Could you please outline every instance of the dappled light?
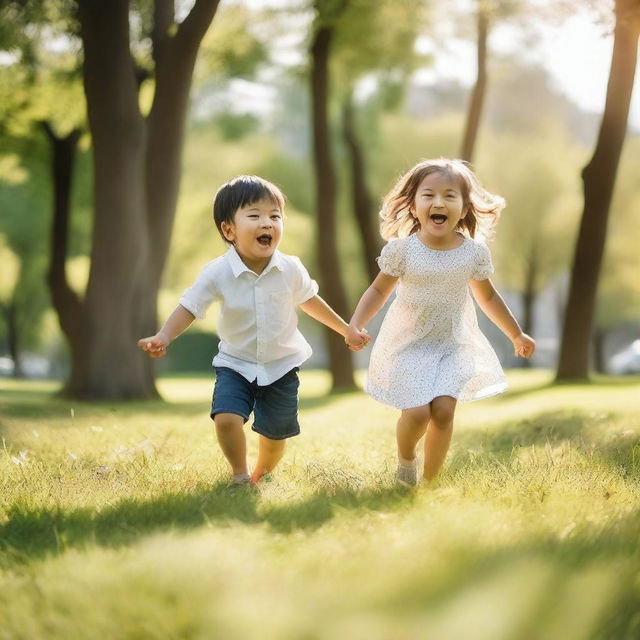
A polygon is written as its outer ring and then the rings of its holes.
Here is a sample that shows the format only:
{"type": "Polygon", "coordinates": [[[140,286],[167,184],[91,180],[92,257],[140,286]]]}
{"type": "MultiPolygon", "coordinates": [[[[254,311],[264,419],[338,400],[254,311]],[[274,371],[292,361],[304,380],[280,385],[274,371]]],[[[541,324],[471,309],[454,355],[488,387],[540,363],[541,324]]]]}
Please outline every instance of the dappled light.
{"type": "Polygon", "coordinates": [[[204,0],[180,1],[5,0],[0,9],[0,639],[287,640],[635,640],[640,637],[640,251],[639,0],[204,0]]]}

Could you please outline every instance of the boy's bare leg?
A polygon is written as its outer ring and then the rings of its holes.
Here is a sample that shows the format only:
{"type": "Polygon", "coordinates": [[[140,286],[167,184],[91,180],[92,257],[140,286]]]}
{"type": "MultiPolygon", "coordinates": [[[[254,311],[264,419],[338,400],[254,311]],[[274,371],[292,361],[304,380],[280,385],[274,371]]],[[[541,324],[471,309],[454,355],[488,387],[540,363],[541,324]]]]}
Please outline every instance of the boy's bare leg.
{"type": "Polygon", "coordinates": [[[247,473],[247,462],[246,439],[243,427],[244,421],[242,417],[236,414],[228,413],[220,413],[215,415],[214,421],[218,443],[225,457],[231,466],[233,475],[247,473]]]}
{"type": "Polygon", "coordinates": [[[415,459],[415,448],[420,438],[424,435],[431,416],[431,412],[429,404],[424,406],[402,410],[401,415],[397,423],[396,433],[397,437],[398,454],[400,458],[405,460],[410,461],[415,459]]]}
{"type": "Polygon", "coordinates": [[[437,476],[444,462],[450,445],[453,429],[453,422],[457,400],[449,396],[438,396],[431,402],[431,419],[429,423],[425,440],[425,453],[424,476],[425,480],[432,480],[437,476]]]}
{"type": "Polygon", "coordinates": [[[251,476],[251,482],[257,482],[264,475],[272,471],[276,466],[284,454],[286,443],[285,439],[279,440],[275,440],[267,438],[263,435],[259,435],[259,445],[258,458],[253,472],[251,476]]]}

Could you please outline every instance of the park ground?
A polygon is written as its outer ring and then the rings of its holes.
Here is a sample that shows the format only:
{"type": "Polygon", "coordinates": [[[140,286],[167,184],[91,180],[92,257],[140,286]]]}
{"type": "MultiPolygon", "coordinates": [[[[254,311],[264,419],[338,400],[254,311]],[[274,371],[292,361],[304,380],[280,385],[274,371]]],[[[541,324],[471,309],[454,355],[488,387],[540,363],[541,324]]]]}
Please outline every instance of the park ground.
{"type": "MultiPolygon", "coordinates": [[[[56,383],[1,381],[0,520],[0,639],[139,639],[312,640],[317,639],[410,640],[628,640],[640,638],[640,378],[599,378],[590,384],[553,386],[548,371],[510,372],[510,393],[460,407],[447,466],[436,486],[407,490],[393,484],[395,411],[377,404],[361,392],[328,396],[328,377],[320,371],[302,372],[301,435],[293,440],[273,480],[256,490],[228,487],[226,470],[207,413],[211,383],[206,377],[166,378],[159,383],[166,402],[124,403],[80,403],[53,397],[56,383]]],[[[255,458],[255,439],[249,430],[250,457],[255,458]]]]}

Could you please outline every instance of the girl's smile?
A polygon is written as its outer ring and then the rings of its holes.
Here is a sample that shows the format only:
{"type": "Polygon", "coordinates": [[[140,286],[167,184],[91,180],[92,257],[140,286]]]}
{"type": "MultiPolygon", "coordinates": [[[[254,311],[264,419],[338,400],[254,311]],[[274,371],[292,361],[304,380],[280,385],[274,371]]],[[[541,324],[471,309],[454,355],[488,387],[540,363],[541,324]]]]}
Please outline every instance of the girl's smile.
{"type": "Polygon", "coordinates": [[[459,241],[457,230],[459,221],[466,215],[467,210],[463,200],[460,185],[457,180],[451,178],[444,172],[437,171],[427,175],[418,187],[414,201],[413,214],[421,224],[418,233],[424,243],[440,248],[450,248],[452,244],[458,245],[459,241]]]}

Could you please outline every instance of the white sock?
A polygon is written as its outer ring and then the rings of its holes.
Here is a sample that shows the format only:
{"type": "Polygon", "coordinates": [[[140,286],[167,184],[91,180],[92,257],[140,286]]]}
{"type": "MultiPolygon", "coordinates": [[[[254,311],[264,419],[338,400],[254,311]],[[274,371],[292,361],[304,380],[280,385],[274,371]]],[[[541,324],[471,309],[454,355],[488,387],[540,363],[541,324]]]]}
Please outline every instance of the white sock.
{"type": "Polygon", "coordinates": [[[417,463],[417,461],[415,457],[413,459],[409,460],[405,459],[400,456],[398,456],[398,461],[400,466],[405,467],[415,467],[417,463]]]}

